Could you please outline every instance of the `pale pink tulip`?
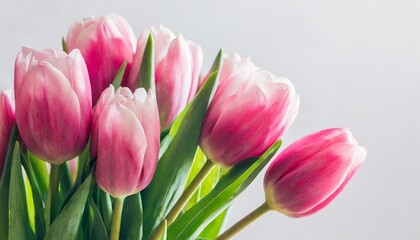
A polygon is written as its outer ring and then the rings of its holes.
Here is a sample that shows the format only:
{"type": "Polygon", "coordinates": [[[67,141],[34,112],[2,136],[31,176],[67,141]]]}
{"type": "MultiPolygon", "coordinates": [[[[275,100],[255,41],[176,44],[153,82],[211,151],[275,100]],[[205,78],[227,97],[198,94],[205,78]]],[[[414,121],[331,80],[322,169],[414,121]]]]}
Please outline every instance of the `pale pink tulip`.
{"type": "Polygon", "coordinates": [[[16,102],[16,119],[20,134],[26,145],[33,154],[40,158],[53,164],[60,164],[79,155],[85,147],[89,137],[92,113],[92,107],[91,92],[88,73],[85,62],[79,50],[74,50],[68,55],[62,51],[51,49],[37,51],[24,47],[17,57],[15,65],[15,73],[14,86],[16,102]]]}
{"type": "Polygon", "coordinates": [[[141,88],[137,89],[134,94],[127,88],[118,88],[114,94],[114,88],[111,86],[104,91],[95,108],[94,113],[92,126],[91,155],[93,157],[97,156],[97,162],[95,174],[97,183],[102,189],[110,194],[114,197],[124,197],[138,192],[146,187],[150,182],[154,174],[157,162],[160,142],[160,136],[159,119],[157,105],[153,92],[150,90],[146,93],[145,89],[141,88]]]}
{"type": "Polygon", "coordinates": [[[12,89],[7,91],[0,92],[0,177],[1,177],[8,148],[9,139],[13,126],[15,123],[15,103],[12,89]]]}
{"type": "Polygon", "coordinates": [[[285,131],[291,124],[297,115],[299,102],[299,98],[295,91],[293,84],[287,79],[277,77],[267,71],[258,68],[248,59],[241,59],[236,53],[224,58],[220,74],[220,83],[208,110],[201,134],[200,145],[206,156],[215,162],[227,166],[232,166],[244,159],[255,156],[260,156],[276,141],[282,137],[285,131]]]}
{"type": "Polygon", "coordinates": [[[177,37],[168,29],[161,26],[144,31],[139,38],[131,72],[128,79],[123,85],[128,87],[133,90],[136,88],[138,80],[140,68],[147,39],[150,33],[153,35],[155,50],[154,58],[156,95],[159,108],[161,129],[166,129],[177,116],[193,98],[198,89],[199,77],[203,61],[203,53],[201,47],[194,42],[186,40],[181,36],[177,37]]]}
{"type": "Polygon", "coordinates": [[[307,136],[295,142],[285,149],[272,163],[265,174],[264,185],[266,196],[266,200],[271,208],[291,217],[303,217],[315,213],[330,203],[342,190],[366,158],[366,149],[358,145],[356,141],[349,130],[340,128],[327,129],[307,136]]]}
{"type": "Polygon", "coordinates": [[[103,15],[105,16],[87,18],[73,24],[68,33],[66,42],[68,50],[79,49],[85,59],[88,69],[91,82],[93,103],[95,104],[100,96],[103,90],[107,88],[112,82],[118,70],[124,61],[127,61],[126,73],[125,77],[128,77],[128,73],[130,69],[135,48],[135,36],[129,24],[120,16],[115,14],[103,15]]]}

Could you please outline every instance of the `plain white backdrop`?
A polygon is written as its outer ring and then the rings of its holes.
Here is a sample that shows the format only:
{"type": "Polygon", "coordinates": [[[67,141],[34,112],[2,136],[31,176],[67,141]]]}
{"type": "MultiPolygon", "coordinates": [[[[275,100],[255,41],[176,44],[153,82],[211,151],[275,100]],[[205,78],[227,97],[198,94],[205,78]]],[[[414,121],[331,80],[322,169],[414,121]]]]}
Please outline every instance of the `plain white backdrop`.
{"type": "MultiPolygon", "coordinates": [[[[288,77],[294,83],[301,98],[300,112],[294,124],[284,138],[284,146],[309,133],[329,127],[350,127],[361,145],[366,146],[368,153],[367,161],[342,193],[322,211],[310,217],[299,219],[292,219],[275,212],[270,212],[237,236],[236,239],[324,239],[328,240],[381,239],[420,239],[420,18],[420,2],[404,0],[329,0],[251,1],[247,0],[227,1],[218,0],[210,1],[189,0],[179,1],[90,1],[0,0],[0,89],[12,88],[14,59],[22,46],[40,49],[53,47],[60,48],[61,37],[65,35],[71,23],[84,17],[114,12],[119,14],[128,20],[137,35],[145,28],[161,24],[199,43],[204,49],[205,65],[209,66],[220,47],[227,52],[237,51],[242,57],[251,57],[257,66],[267,69],[277,75],[288,77]]],[[[228,227],[264,201],[261,175],[237,200],[231,209],[228,227]]]]}

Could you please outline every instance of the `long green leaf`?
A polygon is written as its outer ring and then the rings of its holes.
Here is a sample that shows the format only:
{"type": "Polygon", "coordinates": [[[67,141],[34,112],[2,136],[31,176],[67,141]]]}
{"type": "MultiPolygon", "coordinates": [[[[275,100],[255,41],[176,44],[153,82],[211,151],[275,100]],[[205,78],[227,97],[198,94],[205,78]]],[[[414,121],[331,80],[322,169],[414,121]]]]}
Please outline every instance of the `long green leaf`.
{"type": "Polygon", "coordinates": [[[142,193],[144,208],[144,235],[147,239],[151,233],[166,216],[169,211],[181,195],[189,174],[197,147],[204,117],[208,106],[211,100],[210,98],[214,90],[217,76],[217,72],[213,72],[191,103],[187,107],[177,133],[160,159],[156,171],[155,175],[150,184],[142,193]]]}
{"type": "Polygon", "coordinates": [[[83,183],[80,187],[71,198],[65,206],[49,228],[45,236],[45,240],[56,240],[54,239],[69,240],[76,239],[78,234],[78,230],[83,214],[86,204],[87,199],[91,188],[92,182],[92,174],[90,174],[83,183]]]}
{"type": "Polygon", "coordinates": [[[220,49],[210,69],[210,73],[211,73],[215,71],[220,69],[222,64],[223,58],[223,51],[224,50],[220,49]]]}
{"type": "Polygon", "coordinates": [[[90,235],[90,239],[96,239],[107,240],[108,238],[108,234],[103,221],[100,214],[99,210],[91,198],[89,201],[89,217],[90,235]]]}
{"type": "Polygon", "coordinates": [[[9,198],[10,178],[13,153],[14,146],[17,139],[18,134],[18,130],[16,124],[12,130],[8,145],[8,149],[5,160],[3,169],[3,173],[1,173],[0,186],[0,233],[4,239],[8,239],[9,228],[9,208],[8,210],[9,202],[9,198]]]}
{"type": "Polygon", "coordinates": [[[31,166],[30,161],[28,158],[28,155],[24,155],[23,159],[22,164],[23,165],[29,181],[32,191],[32,196],[34,204],[35,214],[35,234],[36,239],[42,240],[44,238],[46,230],[45,229],[45,217],[43,203],[39,189],[38,182],[35,177],[34,171],[31,166]]]}
{"type": "Polygon", "coordinates": [[[108,233],[109,234],[110,233],[112,217],[112,213],[113,213],[111,197],[105,192],[101,189],[99,187],[100,195],[100,200],[99,207],[101,215],[108,233]]]}
{"type": "Polygon", "coordinates": [[[120,240],[133,240],[137,239],[138,240],[142,239],[143,212],[140,192],[132,195],[125,198],[124,203],[123,209],[121,226],[120,235],[120,240]]]}
{"type": "Polygon", "coordinates": [[[238,195],[250,184],[278,150],[281,144],[281,140],[272,145],[260,158],[251,158],[243,161],[233,167],[228,173],[223,176],[213,190],[195,205],[186,212],[178,217],[173,224],[170,225],[168,231],[168,239],[187,239],[196,238],[206,225],[220,214],[225,209],[229,207],[234,198],[238,195]]]}
{"type": "Polygon", "coordinates": [[[227,216],[229,211],[229,208],[228,208],[223,211],[205,227],[203,231],[199,234],[199,238],[208,239],[216,239],[224,225],[226,221],[227,216]]]}
{"type": "Polygon", "coordinates": [[[28,165],[29,163],[31,169],[38,188],[43,201],[46,201],[48,188],[49,181],[49,177],[47,167],[47,163],[44,161],[39,159],[31,153],[29,152],[31,151],[26,151],[26,156],[25,156],[28,160],[28,165]]]}
{"type": "Polygon", "coordinates": [[[153,38],[152,33],[150,33],[143,53],[142,61],[140,67],[137,85],[137,88],[145,88],[146,90],[151,89],[155,90],[155,77],[154,72],[155,74],[154,59],[154,49],[153,38]]]}
{"type": "Polygon", "coordinates": [[[127,61],[124,61],[118,70],[117,73],[114,78],[112,84],[114,87],[116,89],[121,86],[122,81],[124,76],[127,65],[127,61]]]}
{"type": "Polygon", "coordinates": [[[22,173],[21,161],[19,144],[20,143],[16,142],[14,149],[12,164],[11,169],[10,183],[9,202],[10,215],[9,230],[9,235],[15,239],[33,239],[33,234],[30,227],[27,204],[26,199],[25,188],[22,173]]]}
{"type": "MultiPolygon", "coordinates": [[[[194,205],[201,199],[209,193],[214,187],[220,178],[221,174],[221,170],[220,166],[215,166],[206,177],[192,196],[182,211],[186,211],[194,205]]],[[[207,159],[205,155],[198,146],[193,165],[190,172],[186,186],[187,187],[204,165],[206,163],[207,159]]]]}
{"type": "Polygon", "coordinates": [[[68,50],[66,42],[64,37],[62,37],[62,41],[61,42],[62,46],[62,50],[67,53],[68,53],[68,50]]]}

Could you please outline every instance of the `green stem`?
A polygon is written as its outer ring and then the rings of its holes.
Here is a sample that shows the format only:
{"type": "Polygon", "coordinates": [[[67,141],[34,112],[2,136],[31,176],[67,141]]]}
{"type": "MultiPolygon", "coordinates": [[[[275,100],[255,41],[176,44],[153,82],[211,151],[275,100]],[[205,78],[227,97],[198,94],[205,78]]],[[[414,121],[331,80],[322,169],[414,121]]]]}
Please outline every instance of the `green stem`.
{"type": "Polygon", "coordinates": [[[250,213],[238,222],[223,233],[215,240],[222,240],[229,239],[239,232],[251,223],[257,219],[264,214],[271,210],[271,209],[265,201],[262,205],[250,213]]]}
{"type": "Polygon", "coordinates": [[[186,188],[181,196],[168,214],[166,218],[161,222],[152,235],[150,239],[159,239],[163,229],[165,225],[170,225],[176,218],[183,209],[188,202],[191,197],[215,165],[209,158],[202,168],[197,174],[192,181],[186,188]],[[166,224],[165,223],[166,220],[166,224]]]}
{"type": "Polygon", "coordinates": [[[124,198],[116,198],[114,199],[113,210],[113,215],[111,225],[110,240],[118,240],[119,238],[120,228],[121,224],[122,210],[123,210],[124,198]]]}
{"type": "Polygon", "coordinates": [[[168,214],[166,218],[168,226],[169,225],[176,219],[176,218],[183,209],[188,202],[191,197],[206,177],[213,168],[215,166],[213,162],[211,160],[207,160],[205,164],[202,168],[197,174],[185,190],[174,206],[168,214]]]}
{"type": "Polygon", "coordinates": [[[60,165],[52,164],[51,165],[50,178],[49,183],[47,199],[46,206],[46,220],[47,230],[50,225],[51,225],[55,218],[58,214],[59,210],[59,200],[58,195],[59,185],[60,169],[60,165]]]}

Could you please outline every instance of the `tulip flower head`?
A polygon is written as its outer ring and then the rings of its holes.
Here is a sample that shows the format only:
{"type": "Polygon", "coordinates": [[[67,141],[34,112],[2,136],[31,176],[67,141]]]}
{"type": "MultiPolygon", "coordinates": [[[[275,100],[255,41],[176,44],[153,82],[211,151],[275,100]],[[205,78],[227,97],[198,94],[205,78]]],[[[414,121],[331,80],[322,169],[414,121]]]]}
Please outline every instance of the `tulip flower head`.
{"type": "Polygon", "coordinates": [[[9,91],[4,91],[0,92],[0,177],[1,177],[8,148],[8,144],[10,136],[13,126],[15,122],[15,103],[13,93],[10,89],[9,91]]]}
{"type": "Polygon", "coordinates": [[[358,145],[356,141],[349,130],[340,128],[327,129],[307,136],[293,143],[275,158],[266,172],[264,180],[264,186],[266,194],[266,200],[271,208],[291,217],[302,217],[310,215],[318,211],[330,203],[342,190],[366,158],[366,149],[358,145]]]}
{"type": "Polygon", "coordinates": [[[100,96],[103,90],[107,88],[112,82],[120,67],[127,60],[126,74],[125,77],[128,77],[128,73],[130,69],[135,48],[135,36],[129,24],[121,16],[114,14],[110,14],[99,17],[93,17],[87,18],[73,24],[68,33],[66,43],[69,50],[79,48],[86,62],[88,69],[91,82],[93,103],[95,104],[100,96]]]}
{"type": "Polygon", "coordinates": [[[133,90],[136,88],[143,55],[149,34],[152,33],[154,40],[155,52],[154,56],[156,96],[159,108],[161,129],[166,129],[177,116],[186,106],[191,101],[198,89],[199,77],[203,61],[203,53],[201,47],[195,43],[185,39],[181,36],[177,37],[168,29],[161,26],[144,31],[139,38],[131,72],[128,79],[123,85],[128,87],[133,90]]]}
{"type": "Polygon", "coordinates": [[[154,174],[157,163],[160,140],[160,134],[158,110],[155,98],[152,91],[146,92],[144,88],[139,88],[133,93],[127,88],[118,88],[115,93],[112,85],[104,91],[95,108],[94,113],[92,126],[91,157],[97,156],[97,162],[95,174],[96,180],[99,186],[114,197],[121,198],[136,193],[145,188],[150,182],[154,174]]]}
{"type": "Polygon", "coordinates": [[[62,51],[51,49],[40,51],[27,48],[23,48],[16,58],[14,86],[16,102],[16,119],[20,134],[26,145],[33,154],[40,158],[53,164],[60,164],[79,155],[83,150],[88,140],[89,136],[92,113],[92,107],[91,92],[88,73],[84,60],[79,50],[75,50],[68,54],[62,51]]]}
{"type": "Polygon", "coordinates": [[[249,59],[242,59],[235,53],[224,58],[219,77],[220,83],[208,110],[201,135],[200,146],[208,158],[221,165],[232,166],[244,159],[255,156],[260,156],[276,141],[282,137],[285,131],[291,124],[297,115],[299,102],[299,98],[295,91],[293,84],[288,79],[276,77],[268,71],[257,68],[249,59]]]}

